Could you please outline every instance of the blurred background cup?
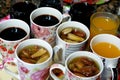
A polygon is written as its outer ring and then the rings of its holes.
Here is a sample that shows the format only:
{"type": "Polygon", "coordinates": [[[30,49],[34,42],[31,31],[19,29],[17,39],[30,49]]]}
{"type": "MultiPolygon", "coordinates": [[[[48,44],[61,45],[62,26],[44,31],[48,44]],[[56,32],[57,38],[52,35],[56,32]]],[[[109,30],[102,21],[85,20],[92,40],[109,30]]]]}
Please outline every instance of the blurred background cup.
{"type": "Polygon", "coordinates": [[[50,7],[54,8],[58,10],[62,13],[63,13],[63,0],[40,0],[39,8],[40,7],[50,7]]]}
{"type": "Polygon", "coordinates": [[[41,7],[36,9],[31,13],[30,17],[31,29],[31,33],[32,37],[37,38],[38,38],[42,39],[46,41],[52,45],[52,47],[56,44],[55,40],[56,34],[55,32],[57,27],[58,27],[58,25],[64,21],[68,21],[72,19],[71,18],[69,15],[65,15],[61,13],[61,12],[54,8],[50,7],[41,7]]]}
{"type": "Polygon", "coordinates": [[[10,13],[10,18],[13,19],[13,18],[16,19],[20,19],[26,22],[30,25],[30,14],[33,10],[37,8],[40,2],[40,0],[11,0],[10,13]]]}
{"type": "Polygon", "coordinates": [[[104,79],[110,79],[112,75],[112,80],[119,80],[116,78],[118,78],[117,74],[116,67],[118,63],[118,59],[120,58],[120,44],[119,46],[120,42],[120,39],[117,37],[113,35],[109,34],[100,34],[95,36],[91,39],[90,43],[90,47],[93,53],[94,53],[101,57],[102,60],[103,58],[103,62],[105,66],[105,71],[103,72],[107,73],[102,77],[107,77],[108,74],[109,76],[110,77],[104,79]],[[110,71],[109,72],[109,73],[106,72],[110,71]]]}
{"type": "Polygon", "coordinates": [[[53,53],[52,46],[51,48],[50,44],[43,40],[39,39],[28,39],[24,41],[19,44],[18,45],[16,49],[15,54],[16,60],[12,61],[16,63],[18,70],[18,74],[14,73],[9,69],[8,69],[6,65],[5,68],[4,68],[7,73],[15,77],[19,80],[48,80],[49,74],[49,69],[52,64],[52,59],[53,53]]]}
{"type": "Polygon", "coordinates": [[[65,22],[59,25],[56,31],[56,44],[54,48],[53,47],[54,51],[54,56],[55,54],[54,58],[55,60],[53,61],[64,64],[65,60],[67,57],[69,55],[73,52],[83,50],[85,49],[87,40],[89,39],[90,33],[88,28],[83,24],[79,22],[75,21],[67,21],[69,22],[65,22]]]}
{"type": "Polygon", "coordinates": [[[72,4],[70,9],[69,13],[71,16],[71,20],[80,22],[84,24],[89,28],[90,28],[90,17],[95,11],[95,5],[91,4],[89,4],[86,2],[80,2],[72,4]]]}
{"type": "Polygon", "coordinates": [[[7,59],[9,62],[9,58],[15,58],[15,56],[14,52],[16,48],[17,45],[22,41],[29,38],[30,33],[30,29],[27,23],[21,20],[15,19],[12,19],[8,20],[0,22],[0,55],[2,59],[3,57],[3,63],[5,63],[7,59]]]}
{"type": "Polygon", "coordinates": [[[109,12],[97,12],[93,14],[92,15],[90,19],[90,41],[95,35],[100,34],[107,33],[108,34],[117,35],[118,30],[120,22],[119,23],[119,19],[118,16],[109,12]]]}
{"type": "Polygon", "coordinates": [[[67,80],[65,79],[72,80],[94,80],[101,79],[101,75],[104,68],[103,62],[102,61],[100,57],[95,54],[91,53],[93,52],[83,51],[76,51],[69,55],[65,61],[65,66],[61,65],[62,64],[57,64],[57,63],[52,65],[50,68],[50,75],[53,79],[54,80],[67,80]],[[62,71],[59,71],[57,74],[57,70],[60,70],[62,71]],[[59,74],[61,75],[56,75],[59,74]]]}

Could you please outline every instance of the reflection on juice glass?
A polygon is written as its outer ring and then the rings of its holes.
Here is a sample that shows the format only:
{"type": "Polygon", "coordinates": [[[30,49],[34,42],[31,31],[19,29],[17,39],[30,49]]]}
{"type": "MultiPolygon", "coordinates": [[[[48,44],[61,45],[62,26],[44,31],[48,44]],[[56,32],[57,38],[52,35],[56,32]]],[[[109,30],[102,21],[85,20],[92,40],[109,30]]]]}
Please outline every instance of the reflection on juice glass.
{"type": "Polygon", "coordinates": [[[119,18],[115,15],[111,13],[107,12],[98,12],[94,13],[91,17],[90,22],[91,20],[90,29],[90,41],[92,37],[93,38],[95,35],[105,33],[116,35],[117,35],[117,31],[119,26],[119,18]]]}

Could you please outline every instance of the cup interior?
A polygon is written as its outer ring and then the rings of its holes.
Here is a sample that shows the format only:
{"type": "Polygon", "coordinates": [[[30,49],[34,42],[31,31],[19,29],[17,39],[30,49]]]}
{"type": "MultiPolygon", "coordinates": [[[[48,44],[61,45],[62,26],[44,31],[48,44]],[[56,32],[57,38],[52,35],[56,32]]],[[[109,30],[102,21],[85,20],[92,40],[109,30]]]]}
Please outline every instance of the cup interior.
{"type": "Polygon", "coordinates": [[[77,29],[79,29],[84,32],[86,36],[85,38],[86,39],[79,43],[83,43],[87,41],[90,35],[89,29],[83,24],[76,21],[67,21],[69,22],[65,22],[58,26],[57,31],[56,29],[56,34],[59,40],[61,40],[61,41],[69,44],[69,43],[65,41],[61,38],[59,34],[60,34],[60,33],[63,29],[71,27],[77,29]]]}
{"type": "MultiPolygon", "coordinates": [[[[22,39],[29,37],[30,31],[29,25],[25,22],[21,20],[15,19],[9,19],[11,20],[7,20],[0,23],[0,29],[1,27],[0,32],[6,29],[14,27],[17,28],[19,28],[25,31],[26,33],[26,34],[22,39]]],[[[20,40],[21,40],[21,39],[20,38],[20,40]]]]}
{"type": "Polygon", "coordinates": [[[29,33],[29,27],[27,23],[21,20],[15,19],[9,19],[11,20],[7,20],[0,23],[1,28],[0,31],[1,31],[7,28],[12,27],[19,27],[23,29],[28,33],[29,33]]]}
{"type": "MultiPolygon", "coordinates": [[[[34,10],[33,11],[30,15],[30,21],[35,24],[37,24],[32,21],[37,17],[41,15],[51,15],[57,18],[59,21],[57,24],[59,24],[62,20],[62,13],[59,11],[53,8],[49,7],[40,7],[42,8],[38,8],[34,10]]],[[[56,25],[56,24],[55,23],[55,25],[56,25]]]]}
{"type": "MultiPolygon", "coordinates": [[[[49,61],[52,57],[53,53],[52,53],[52,47],[50,46],[49,43],[46,42],[46,41],[40,39],[28,39],[23,41],[23,42],[21,42],[20,44],[19,43],[17,47],[15,52],[17,53],[15,55],[17,57],[17,59],[23,62],[28,63],[24,61],[23,60],[22,58],[20,59],[20,55],[21,53],[20,52],[22,49],[25,48],[26,46],[30,46],[30,45],[37,45],[43,47],[39,49],[40,52],[42,51],[44,52],[44,50],[42,50],[40,51],[40,49],[43,49],[44,48],[46,51],[49,51],[44,53],[43,55],[45,55],[46,56],[46,53],[48,53],[49,54],[49,57],[47,57],[47,59],[41,62],[39,64],[41,64],[46,62],[49,61]]],[[[31,56],[33,58],[33,60],[35,59],[35,56],[31,56]]],[[[35,52],[34,54],[36,53],[39,54],[38,50],[37,52],[35,52]],[[38,52],[38,53],[37,53],[38,52]]],[[[31,64],[38,64],[37,62],[31,64]]],[[[40,58],[37,60],[38,61],[40,58]]],[[[41,57],[42,58],[42,56],[41,57]]],[[[37,57],[36,58],[37,58],[37,57]]]]}
{"type": "MultiPolygon", "coordinates": [[[[102,72],[103,70],[103,63],[100,57],[95,54],[91,53],[93,52],[83,51],[79,51],[75,52],[69,55],[65,62],[65,66],[66,66],[68,72],[72,74],[74,76],[80,79],[90,79],[98,77],[102,72]],[[99,73],[96,74],[96,75],[88,77],[78,76],[71,71],[70,72],[70,68],[68,66],[72,60],[75,60],[73,59],[77,58],[80,57],[86,57],[93,60],[93,62],[94,60],[97,65],[98,65],[99,69],[99,73]]],[[[77,62],[76,61],[76,63],[77,63],[77,62]]],[[[85,66],[84,65],[84,67],[85,67],[85,66]]],[[[81,68],[81,70],[82,70],[82,69],[81,68]]]]}
{"type": "Polygon", "coordinates": [[[92,45],[93,45],[100,42],[108,42],[117,46],[118,47],[120,47],[118,44],[120,43],[119,38],[116,37],[116,36],[109,34],[98,34],[100,35],[96,35],[96,36],[92,38],[90,44],[91,42],[90,46],[92,47],[92,45]]]}

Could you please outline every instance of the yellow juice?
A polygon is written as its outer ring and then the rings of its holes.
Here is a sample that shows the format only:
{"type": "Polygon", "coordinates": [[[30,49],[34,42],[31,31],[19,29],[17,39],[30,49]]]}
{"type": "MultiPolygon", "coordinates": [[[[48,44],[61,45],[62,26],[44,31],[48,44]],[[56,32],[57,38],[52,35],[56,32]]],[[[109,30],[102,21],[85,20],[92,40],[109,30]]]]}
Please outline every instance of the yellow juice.
{"type": "Polygon", "coordinates": [[[118,26],[115,20],[112,19],[107,17],[97,17],[93,18],[91,23],[90,30],[90,35],[91,33],[90,38],[91,38],[98,34],[105,33],[116,35],[117,30],[118,26]]]}
{"type": "Polygon", "coordinates": [[[98,43],[92,46],[94,51],[99,55],[107,58],[115,58],[119,56],[120,56],[120,52],[119,48],[118,48],[114,45],[110,43],[105,42],[101,42],[99,43],[98,43]]]}

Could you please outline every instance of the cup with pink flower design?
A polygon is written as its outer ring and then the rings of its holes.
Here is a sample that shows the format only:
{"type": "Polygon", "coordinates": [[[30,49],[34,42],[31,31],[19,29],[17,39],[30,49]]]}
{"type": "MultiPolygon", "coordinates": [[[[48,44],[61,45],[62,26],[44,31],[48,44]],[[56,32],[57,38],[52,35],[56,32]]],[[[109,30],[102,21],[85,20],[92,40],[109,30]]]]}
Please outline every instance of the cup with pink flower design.
{"type": "Polygon", "coordinates": [[[2,60],[3,64],[2,64],[1,63],[0,68],[3,68],[3,65],[4,63],[10,60],[13,60],[15,58],[15,54],[14,54],[16,47],[20,42],[29,38],[30,30],[30,29],[27,23],[21,20],[15,19],[11,19],[7,20],[0,22],[0,57],[1,57],[3,61],[2,60]]]}
{"type": "Polygon", "coordinates": [[[54,61],[58,63],[65,64],[65,61],[68,56],[72,53],[76,51],[80,51],[85,50],[87,41],[89,39],[90,33],[88,27],[83,24],[79,22],[75,21],[66,21],[68,22],[63,22],[63,23],[59,25],[56,31],[56,44],[53,49],[55,54],[54,57],[54,61]]]}
{"type": "Polygon", "coordinates": [[[55,44],[55,36],[56,36],[55,32],[57,27],[60,23],[64,21],[67,21],[71,20],[71,19],[70,15],[66,14],[62,14],[61,12],[56,9],[49,7],[42,7],[35,9],[30,15],[31,32],[31,34],[32,38],[33,37],[42,39],[46,41],[52,45],[53,47],[55,44]]]}
{"type": "Polygon", "coordinates": [[[4,69],[7,73],[15,77],[20,80],[47,80],[49,76],[49,69],[52,64],[52,60],[53,52],[51,45],[47,42],[41,39],[37,39],[33,38],[35,39],[28,39],[23,41],[19,44],[18,45],[16,48],[15,53],[16,59],[12,62],[16,63],[18,70],[18,74],[17,74],[13,72],[5,66],[4,69]],[[37,57],[36,55],[37,53],[37,57]]]}
{"type": "Polygon", "coordinates": [[[83,51],[76,51],[69,55],[65,61],[65,65],[64,66],[60,64],[57,63],[52,65],[50,68],[50,77],[54,80],[97,80],[102,77],[101,76],[101,75],[103,71],[104,67],[103,63],[101,58],[95,54],[91,53],[93,52],[83,51]]]}

